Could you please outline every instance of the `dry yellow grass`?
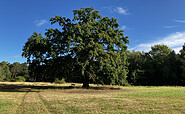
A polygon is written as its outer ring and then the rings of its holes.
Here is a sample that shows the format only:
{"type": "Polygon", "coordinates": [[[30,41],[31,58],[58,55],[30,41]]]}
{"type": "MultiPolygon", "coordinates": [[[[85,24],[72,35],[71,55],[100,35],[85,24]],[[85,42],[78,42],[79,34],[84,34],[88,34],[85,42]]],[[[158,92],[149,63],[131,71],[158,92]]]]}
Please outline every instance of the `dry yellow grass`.
{"type": "Polygon", "coordinates": [[[136,87],[104,86],[100,86],[92,85],[91,84],[92,88],[88,89],[79,88],[83,85],[79,84],[75,84],[75,87],[69,87],[72,83],[60,84],[55,84],[38,82],[30,83],[24,82],[26,83],[18,82],[0,82],[0,112],[3,113],[13,114],[11,113],[19,114],[23,114],[38,113],[36,114],[44,113],[48,114],[53,113],[98,113],[185,113],[185,87],[136,87]],[[115,89],[119,87],[121,89],[115,89]]]}

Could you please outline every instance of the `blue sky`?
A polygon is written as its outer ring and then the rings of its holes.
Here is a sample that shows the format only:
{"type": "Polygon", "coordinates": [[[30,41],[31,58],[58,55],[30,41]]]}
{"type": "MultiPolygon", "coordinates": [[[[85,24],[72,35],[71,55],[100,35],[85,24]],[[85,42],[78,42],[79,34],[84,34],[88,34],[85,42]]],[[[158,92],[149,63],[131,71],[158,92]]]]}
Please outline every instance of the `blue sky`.
{"type": "Polygon", "coordinates": [[[73,10],[82,8],[91,7],[91,6],[98,10],[102,16],[114,17],[114,18],[118,19],[118,23],[120,24],[120,28],[124,29],[125,36],[129,36],[130,43],[128,46],[130,50],[149,51],[151,46],[157,44],[165,44],[176,51],[180,50],[185,42],[185,0],[67,0],[28,0],[1,0],[0,3],[0,61],[7,61],[11,63],[16,62],[26,62],[26,59],[21,57],[22,49],[27,39],[31,36],[34,31],[44,33],[45,29],[53,27],[50,24],[49,19],[56,15],[63,16],[71,18],[73,17],[73,10]]]}

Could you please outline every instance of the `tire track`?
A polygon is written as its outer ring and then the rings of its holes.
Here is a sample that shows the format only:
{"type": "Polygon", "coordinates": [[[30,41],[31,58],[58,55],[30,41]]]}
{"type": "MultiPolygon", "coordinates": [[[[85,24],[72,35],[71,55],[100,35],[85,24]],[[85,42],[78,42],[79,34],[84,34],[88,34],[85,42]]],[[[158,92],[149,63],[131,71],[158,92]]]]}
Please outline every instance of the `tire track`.
{"type": "Polygon", "coordinates": [[[20,114],[20,113],[22,110],[23,109],[25,100],[27,95],[31,90],[32,89],[28,89],[24,95],[19,106],[18,107],[16,111],[16,113],[20,114]]]}
{"type": "Polygon", "coordinates": [[[31,90],[32,89],[28,89],[28,90],[25,94],[22,99],[21,106],[25,100],[26,96],[31,90]]]}
{"type": "Polygon", "coordinates": [[[50,113],[49,108],[46,102],[45,103],[43,98],[42,100],[42,96],[40,94],[39,90],[35,91],[31,91],[31,89],[28,89],[22,98],[22,100],[20,104],[17,109],[16,113],[18,114],[33,113],[45,113],[50,114],[51,112],[50,113]]]}
{"type": "Polygon", "coordinates": [[[46,101],[40,93],[41,92],[36,93],[38,94],[38,97],[42,103],[48,111],[49,113],[53,113],[50,111],[52,110],[51,105],[50,107],[47,101],[46,101]]]}

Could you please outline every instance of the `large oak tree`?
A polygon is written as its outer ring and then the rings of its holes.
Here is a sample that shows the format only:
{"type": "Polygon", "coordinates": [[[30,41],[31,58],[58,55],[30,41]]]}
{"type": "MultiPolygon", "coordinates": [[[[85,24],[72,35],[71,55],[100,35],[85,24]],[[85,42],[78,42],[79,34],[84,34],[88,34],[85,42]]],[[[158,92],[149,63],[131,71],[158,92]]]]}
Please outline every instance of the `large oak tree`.
{"type": "Polygon", "coordinates": [[[126,43],[127,45],[129,42],[127,38],[129,38],[124,36],[123,31],[118,28],[119,26],[116,18],[102,17],[98,11],[94,10],[94,8],[82,8],[79,10],[73,10],[74,18],[72,19],[60,16],[56,16],[50,19],[52,24],[58,23],[59,27],[55,28],[56,29],[51,28],[47,30],[45,34],[47,38],[43,38],[40,34],[34,33],[29,39],[25,45],[23,51],[24,51],[22,55],[28,59],[28,63],[30,63],[30,66],[34,67],[33,64],[38,66],[42,65],[46,65],[46,61],[62,57],[69,56],[74,60],[76,65],[80,67],[81,75],[83,79],[83,87],[89,87],[89,80],[91,79],[96,80],[100,79],[104,80],[105,79],[109,79],[111,84],[123,84],[126,79],[126,73],[127,75],[126,66],[126,55],[125,53],[127,49],[126,43]]]}

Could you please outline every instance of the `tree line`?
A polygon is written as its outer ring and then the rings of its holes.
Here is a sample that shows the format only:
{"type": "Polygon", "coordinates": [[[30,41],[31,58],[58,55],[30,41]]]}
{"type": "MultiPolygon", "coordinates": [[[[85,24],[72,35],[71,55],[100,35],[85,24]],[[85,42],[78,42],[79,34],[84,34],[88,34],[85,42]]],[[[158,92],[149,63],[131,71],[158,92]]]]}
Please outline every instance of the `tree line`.
{"type": "MultiPolygon", "coordinates": [[[[170,86],[185,86],[185,44],[182,48],[178,54],[177,54],[166,45],[156,45],[151,47],[151,49],[149,52],[131,51],[133,52],[127,51],[126,56],[125,70],[124,72],[126,73],[125,77],[118,77],[124,82],[122,83],[110,78],[110,74],[108,74],[107,70],[98,72],[96,78],[91,75],[89,82],[98,84],[129,85],[140,85],[161,86],[165,85],[170,86]]],[[[80,72],[81,70],[77,64],[74,59],[66,57],[61,57],[54,60],[52,59],[47,61],[47,65],[45,64],[38,67],[31,63],[32,66],[28,66],[26,62],[21,64],[17,62],[11,64],[4,61],[0,63],[0,81],[48,81],[53,82],[57,79],[64,79],[68,82],[76,82],[83,83],[83,78],[80,72]]],[[[96,67],[98,66],[93,66],[96,67]]]]}
{"type": "Polygon", "coordinates": [[[23,63],[21,64],[17,62],[13,63],[14,64],[11,64],[7,62],[4,61],[0,63],[0,81],[27,81],[25,80],[29,81],[30,75],[29,77],[29,72],[27,63],[23,63]]]}
{"type": "Polygon", "coordinates": [[[147,52],[145,52],[133,51],[128,54],[128,72],[127,79],[130,84],[135,85],[147,85],[160,86],[167,85],[167,86],[171,85],[175,86],[179,85],[180,86],[184,86],[185,84],[185,44],[182,48],[178,54],[177,54],[167,46],[165,45],[156,45],[151,47],[151,51],[147,52]]]}
{"type": "Polygon", "coordinates": [[[70,19],[65,17],[59,16],[52,17],[50,20],[52,25],[55,24],[54,28],[46,29],[44,36],[40,33],[34,32],[30,37],[23,48],[22,56],[27,58],[29,76],[28,81],[41,81],[54,82],[56,79],[59,80],[65,79],[65,81],[70,82],[76,82],[83,83],[83,87],[89,87],[89,83],[101,84],[124,85],[181,85],[181,86],[185,85],[185,47],[184,45],[179,54],[177,54],[166,45],[156,45],[151,47],[151,51],[147,52],[131,51],[127,50],[127,46],[129,43],[128,36],[124,36],[124,31],[119,29],[119,25],[116,18],[102,17],[96,9],[92,8],[82,8],[78,10],[73,10],[74,19],[70,19]]]}

